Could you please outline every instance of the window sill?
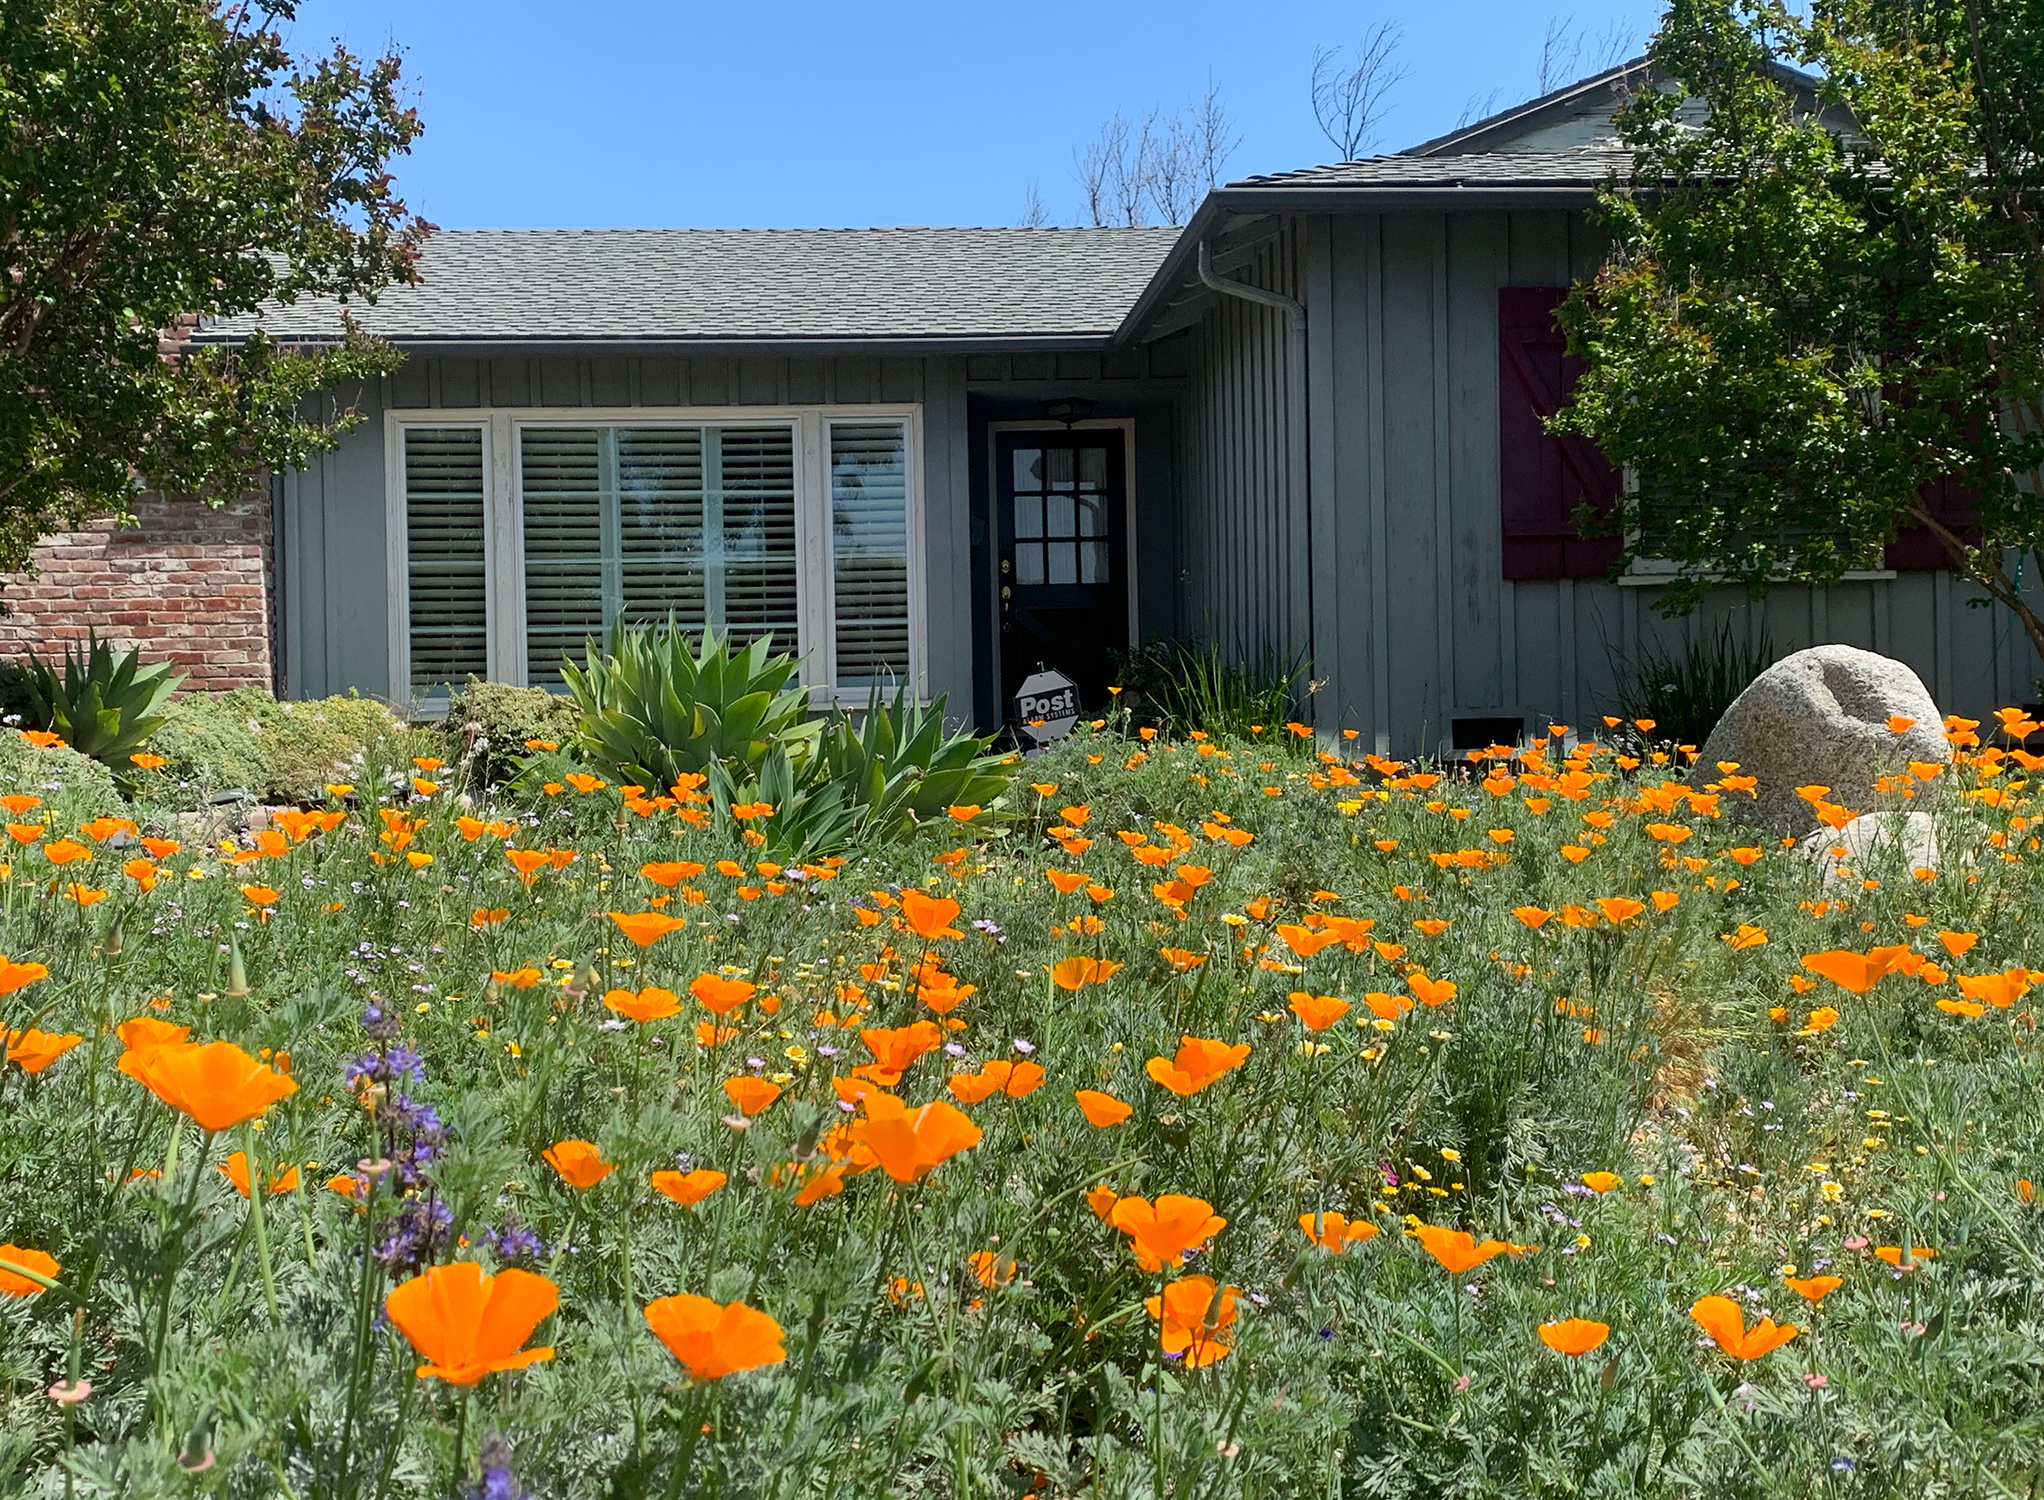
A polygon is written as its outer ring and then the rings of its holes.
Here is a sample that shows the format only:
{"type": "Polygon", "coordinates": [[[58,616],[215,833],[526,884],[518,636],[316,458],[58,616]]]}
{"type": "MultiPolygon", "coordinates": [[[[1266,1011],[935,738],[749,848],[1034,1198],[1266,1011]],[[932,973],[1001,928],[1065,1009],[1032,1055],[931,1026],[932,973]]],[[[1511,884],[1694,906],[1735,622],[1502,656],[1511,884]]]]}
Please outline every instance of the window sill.
{"type": "MultiPolygon", "coordinates": [[[[1681,575],[1670,569],[1666,570],[1633,570],[1621,575],[1616,581],[1618,586],[1631,588],[1664,587],[1676,582],[1681,575]]],[[[1869,582],[1894,580],[1898,575],[1897,570],[1885,569],[1848,570],[1841,574],[1838,582],[1869,582]]],[[[1722,575],[1711,575],[1707,581],[1714,584],[1733,584],[1739,581],[1722,575]]],[[[1775,581],[1785,584],[1794,581],[1783,578],[1775,581]]]]}

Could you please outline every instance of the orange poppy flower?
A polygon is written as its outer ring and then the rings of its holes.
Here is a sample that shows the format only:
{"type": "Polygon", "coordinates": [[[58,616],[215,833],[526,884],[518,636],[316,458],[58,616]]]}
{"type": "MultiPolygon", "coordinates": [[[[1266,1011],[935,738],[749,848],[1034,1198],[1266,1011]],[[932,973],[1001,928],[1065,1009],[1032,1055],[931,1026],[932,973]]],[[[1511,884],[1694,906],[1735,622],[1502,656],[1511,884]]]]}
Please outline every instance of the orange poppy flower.
{"type": "Polygon", "coordinates": [[[1960,975],[1955,978],[1960,991],[1971,999],[2006,1010],[2029,991],[2032,983],[2029,972],[2021,966],[1999,973],[1974,976],[1960,975]]]}
{"type": "Polygon", "coordinates": [[[77,1046],[82,1039],[78,1034],[54,1034],[31,1028],[26,1031],[5,1031],[5,1061],[20,1067],[24,1073],[32,1075],[40,1073],[65,1053],[77,1046]]]}
{"type": "Polygon", "coordinates": [[[1622,1185],[1623,1179],[1614,1173],[1606,1171],[1593,1171],[1582,1174],[1581,1183],[1597,1194],[1604,1194],[1614,1190],[1622,1185]]]}
{"type": "Polygon", "coordinates": [[[1019,1268],[1011,1255],[991,1250],[981,1250],[968,1257],[968,1264],[976,1281],[982,1286],[996,1288],[1011,1284],[1015,1278],[1019,1268]]]}
{"type": "Polygon", "coordinates": [[[734,1038],[739,1034],[736,1028],[720,1026],[710,1022],[698,1023],[695,1032],[695,1039],[698,1045],[704,1047],[714,1047],[734,1038]]]}
{"type": "Polygon", "coordinates": [[[1325,1211],[1317,1214],[1302,1214],[1298,1220],[1299,1226],[1313,1243],[1335,1254],[1343,1254],[1350,1245],[1365,1243],[1381,1233],[1377,1225],[1361,1220],[1351,1220],[1339,1212],[1325,1211]]]}
{"type": "Polygon", "coordinates": [[[280,891],[266,886],[244,884],[240,887],[241,895],[252,904],[260,906],[274,905],[280,898],[280,891]]]}
{"type": "Polygon", "coordinates": [[[802,1169],[802,1185],[794,1197],[794,1204],[799,1207],[809,1207],[827,1197],[842,1193],[844,1189],[844,1169],[840,1167],[825,1167],[820,1163],[812,1163],[802,1169]]]}
{"type": "Polygon", "coordinates": [[[1047,880],[1062,894],[1071,894],[1087,884],[1091,877],[1082,872],[1053,869],[1046,869],[1044,873],[1047,880]]]}
{"type": "Polygon", "coordinates": [[[1282,923],[1276,927],[1277,934],[1293,952],[1302,958],[1311,958],[1327,947],[1342,941],[1341,933],[1325,930],[1315,930],[1302,925],[1282,923]]]}
{"type": "Polygon", "coordinates": [[[1619,897],[1601,897],[1595,903],[1606,919],[1614,925],[1620,925],[1624,922],[1640,915],[1646,909],[1644,903],[1633,898],[1619,897]]]}
{"type": "Polygon", "coordinates": [[[673,1170],[656,1171],[651,1176],[651,1184],[654,1189],[685,1207],[693,1206],[727,1183],[727,1174],[707,1168],[698,1168],[686,1173],[673,1170]]]}
{"type": "Polygon", "coordinates": [[[19,817],[41,805],[42,799],[38,796],[30,794],[12,793],[0,797],[0,809],[4,809],[10,816],[19,817]]]}
{"type": "MultiPolygon", "coordinates": [[[[0,1243],[0,1263],[34,1273],[48,1280],[55,1280],[62,1268],[55,1259],[42,1250],[0,1243]]],[[[46,1289],[42,1283],[20,1274],[17,1270],[0,1269],[0,1295],[19,1298],[37,1295],[46,1289]]]]}
{"type": "Polygon", "coordinates": [[[640,872],[642,876],[663,887],[672,888],[684,880],[691,879],[703,873],[706,867],[702,864],[692,861],[666,861],[641,864],[640,872]]]}
{"type": "Polygon", "coordinates": [[[1608,1325],[1594,1320],[1573,1318],[1540,1325],[1537,1331],[1540,1338],[1548,1347],[1568,1357],[1579,1357],[1600,1347],[1608,1337],[1610,1330],[1608,1325]]]}
{"type": "Polygon", "coordinates": [[[1175,972],[1184,973],[1197,969],[1208,961],[1208,955],[1172,947],[1168,947],[1160,950],[1162,956],[1175,972]]]}
{"type": "Polygon", "coordinates": [[[1454,998],[1459,991],[1455,981],[1430,978],[1423,970],[1415,969],[1405,976],[1406,983],[1415,998],[1430,1008],[1437,1007],[1454,998]]]}
{"type": "Polygon", "coordinates": [[[942,937],[959,938],[963,935],[951,925],[961,911],[959,903],[947,898],[933,897],[913,888],[901,892],[900,904],[903,918],[910,930],[926,940],[933,941],[942,937]]]}
{"type": "Polygon", "coordinates": [[[690,983],[690,993],[707,1009],[720,1016],[728,1014],[753,996],[757,987],[749,981],[725,978],[719,975],[703,973],[690,983]]]}
{"type": "Polygon", "coordinates": [[[59,866],[91,857],[90,849],[74,840],[66,838],[42,845],[42,851],[49,862],[59,866]]]}
{"type": "Polygon", "coordinates": [[[977,1144],[983,1133],[960,1109],[939,1100],[912,1111],[891,1095],[876,1092],[865,1099],[867,1117],[857,1128],[858,1141],[869,1149],[880,1166],[896,1181],[911,1182],[921,1178],[956,1154],[977,1144]]]}
{"type": "Polygon", "coordinates": [[[1820,1304],[1828,1294],[1843,1284],[1842,1278],[1827,1275],[1807,1278],[1784,1276],[1784,1285],[1812,1304],[1820,1304]]]}
{"type": "Polygon", "coordinates": [[[1936,1258],[1936,1249],[1922,1246],[1909,1247],[1906,1253],[1903,1247],[1893,1246],[1880,1246],[1873,1249],[1876,1257],[1897,1269],[1914,1270],[1916,1263],[1936,1258]]]}
{"type": "Polygon", "coordinates": [[[22,739],[38,748],[45,749],[54,748],[63,743],[62,736],[49,731],[39,730],[22,730],[18,733],[22,739]]]}
{"type": "Polygon", "coordinates": [[[1112,1212],[1120,1196],[1104,1184],[1099,1184],[1085,1193],[1085,1200],[1090,1210],[1103,1222],[1111,1222],[1112,1212]]]}
{"type": "Polygon", "coordinates": [[[649,946],[663,936],[684,926],[686,921],[658,911],[627,913],[613,911],[608,914],[621,932],[633,943],[641,948],[649,946]]]}
{"type": "Polygon", "coordinates": [[[184,1042],[130,1048],[119,1060],[120,1070],[135,1078],[170,1107],[188,1116],[204,1130],[216,1133],[262,1115],[273,1104],[296,1091],[296,1081],[262,1063],[230,1042],[218,1041],[202,1045],[184,1042]]]}
{"type": "Polygon", "coordinates": [[[998,1093],[1019,1098],[1033,1092],[1044,1082],[1045,1074],[1040,1065],[1027,1061],[1017,1063],[1004,1059],[989,1061],[979,1072],[971,1074],[954,1074],[948,1081],[949,1090],[963,1103],[976,1104],[998,1093]]]}
{"type": "Polygon", "coordinates": [[[749,1075],[744,1075],[726,1080],[723,1085],[724,1091],[743,1116],[750,1117],[759,1113],[776,1101],[782,1092],[779,1086],[765,1079],[749,1075]]]}
{"type": "Polygon", "coordinates": [[[1228,1221],[1214,1214],[1211,1205],[1203,1199],[1180,1194],[1163,1194],[1154,1201],[1134,1196],[1118,1198],[1108,1217],[1108,1223],[1130,1237],[1131,1249],[1142,1269],[1151,1272],[1177,1267],[1222,1230],[1228,1221]]]}
{"type": "Polygon", "coordinates": [[[863,1028],[859,1034],[876,1061],[855,1071],[887,1088],[899,1083],[908,1066],[942,1042],[942,1032],[936,1024],[927,1020],[921,1020],[900,1028],[863,1028]]]}
{"type": "Polygon", "coordinates": [[[514,971],[493,970],[491,978],[494,982],[518,989],[530,988],[538,984],[544,976],[540,968],[528,966],[514,971]]]}
{"type": "Polygon", "coordinates": [[[1941,929],[1938,934],[1938,938],[1952,958],[1961,958],[1976,945],[1979,939],[1977,934],[1969,932],[1941,929]]]}
{"type": "Polygon", "coordinates": [[[47,977],[49,972],[46,966],[38,962],[16,962],[0,954],[0,996],[11,994],[31,983],[47,977]]]}
{"type": "Polygon", "coordinates": [[[521,1348],[536,1327],[558,1307],[558,1287],[548,1277],[512,1268],[490,1277],[475,1263],[459,1262],[434,1267],[391,1290],[384,1303],[387,1316],[426,1361],[415,1370],[418,1377],[440,1379],[459,1386],[474,1386],[488,1373],[522,1368],[554,1357],[552,1347],[521,1348]]]}
{"type": "Polygon", "coordinates": [[[1413,1236],[1451,1275],[1460,1276],[1511,1248],[1506,1242],[1493,1239],[1476,1242],[1467,1231],[1452,1230],[1436,1225],[1422,1225],[1412,1231],[1413,1236]]]}
{"type": "Polygon", "coordinates": [[[1437,937],[1447,930],[1450,925],[1449,920],[1434,918],[1416,920],[1411,924],[1416,930],[1429,937],[1437,937]]]}
{"type": "MultiPolygon", "coordinates": [[[[224,1163],[217,1166],[216,1170],[227,1176],[242,1197],[249,1198],[249,1179],[246,1152],[237,1151],[230,1154],[224,1163]]],[[[271,1177],[266,1190],[269,1196],[291,1191],[299,1186],[300,1178],[299,1169],[294,1164],[271,1177]]]]}
{"type": "Polygon", "coordinates": [[[1164,1286],[1160,1295],[1145,1299],[1145,1308],[1161,1325],[1161,1348],[1166,1355],[1182,1356],[1185,1368],[1201,1368],[1227,1356],[1232,1345],[1239,1289],[1231,1285],[1218,1287],[1211,1277],[1196,1275],[1178,1278],[1164,1286]]]}
{"type": "Polygon", "coordinates": [[[116,1028],[116,1034],[125,1049],[130,1051],[183,1042],[187,1039],[192,1028],[149,1017],[137,1017],[120,1023],[116,1028]]]}
{"type": "Polygon", "coordinates": [[[1307,1030],[1314,1032],[1325,1031],[1341,1019],[1351,1008],[1351,1002],[1332,996],[1316,996],[1300,990],[1289,997],[1289,1008],[1307,1030]]]}
{"type": "Polygon", "coordinates": [[[35,842],[43,837],[48,830],[41,824],[10,823],[6,825],[7,834],[18,843],[26,845],[35,842]]]}
{"type": "Polygon", "coordinates": [[[1513,909],[1511,914],[1530,929],[1537,929],[1555,916],[1553,911],[1533,905],[1522,905],[1513,909]]]}
{"type": "Polygon", "coordinates": [[[1755,1360],[1793,1339],[1799,1331],[1794,1324],[1777,1327],[1770,1318],[1763,1318],[1750,1330],[1745,1328],[1742,1312],[1737,1303],[1726,1297],[1713,1295],[1701,1298],[1690,1308],[1690,1315],[1725,1353],[1742,1361],[1755,1360]]]}
{"type": "Polygon", "coordinates": [[[558,1142],[541,1154],[569,1186],[584,1191],[599,1182],[615,1170],[614,1164],[605,1160],[593,1143],[578,1138],[558,1142]]]}
{"type": "Polygon", "coordinates": [[[1126,1121],[1133,1113],[1132,1106],[1104,1092],[1088,1089],[1076,1091],[1074,1097],[1086,1119],[1097,1128],[1110,1128],[1126,1121]]]}
{"type": "Polygon", "coordinates": [[[754,1368],[781,1363],[785,1358],[783,1328],[773,1318],[738,1301],[722,1306],[705,1297],[686,1294],[657,1299],[643,1310],[651,1331],[697,1381],[711,1381],[754,1368]]]}
{"type": "Polygon", "coordinates": [[[644,1023],[675,1016],[680,1010],[679,998],[674,992],[658,986],[648,986],[636,992],[623,988],[608,990],[603,997],[604,1006],[631,1020],[644,1023]]]}
{"type": "Polygon", "coordinates": [[[1103,982],[1120,970],[1121,964],[1082,955],[1074,955],[1061,960],[1052,966],[1050,971],[1054,984],[1061,989],[1074,992],[1091,984],[1103,982]]]}
{"type": "Polygon", "coordinates": [[[1848,950],[1834,950],[1802,956],[1804,967],[1857,995],[1866,993],[1893,968],[1897,950],[1874,949],[1870,954],[1861,954],[1848,950]]]}
{"type": "Polygon", "coordinates": [[[1394,1021],[1412,1009],[1411,1001],[1402,996],[1395,996],[1385,992],[1369,992],[1364,997],[1366,1005],[1379,1020],[1394,1021]]]}
{"type": "Polygon", "coordinates": [[[1252,1049],[1249,1044],[1230,1044],[1217,1040],[1184,1036],[1174,1058],[1152,1057],[1146,1064],[1146,1072],[1153,1080],[1183,1098],[1196,1094],[1245,1061],[1252,1049]]]}

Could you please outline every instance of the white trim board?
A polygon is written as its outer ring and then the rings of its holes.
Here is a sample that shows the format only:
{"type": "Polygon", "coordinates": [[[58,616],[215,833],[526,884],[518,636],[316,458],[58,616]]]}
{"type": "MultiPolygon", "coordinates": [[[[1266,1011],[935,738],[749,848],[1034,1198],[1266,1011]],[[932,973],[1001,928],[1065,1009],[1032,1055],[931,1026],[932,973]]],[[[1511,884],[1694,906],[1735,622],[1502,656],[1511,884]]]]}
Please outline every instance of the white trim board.
{"type": "Polygon", "coordinates": [[[410,427],[480,429],[484,436],[485,569],[488,672],[495,681],[526,685],[523,541],[519,434],[525,426],[777,427],[793,434],[797,530],[797,616],[802,675],[817,706],[865,703],[868,688],[836,688],[833,533],[830,517],[829,428],[838,423],[897,421],[904,423],[909,640],[908,685],[920,700],[928,700],[925,504],[922,407],[913,403],[863,403],[825,406],[418,408],[384,411],[386,574],[390,680],[393,699],[418,704],[434,700],[411,689],[408,560],[403,436],[410,427]]]}

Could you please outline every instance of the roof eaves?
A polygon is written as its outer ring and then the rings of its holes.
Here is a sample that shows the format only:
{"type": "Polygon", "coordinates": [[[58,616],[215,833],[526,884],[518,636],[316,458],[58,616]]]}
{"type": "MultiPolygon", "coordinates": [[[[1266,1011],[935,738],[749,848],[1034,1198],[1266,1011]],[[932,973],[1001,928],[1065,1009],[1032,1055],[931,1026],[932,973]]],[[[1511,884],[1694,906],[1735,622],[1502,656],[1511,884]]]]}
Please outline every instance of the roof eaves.
{"type": "MultiPolygon", "coordinates": [[[[624,336],[396,335],[384,337],[390,346],[419,355],[494,357],[568,355],[661,356],[788,356],[857,354],[915,356],[1032,352],[1053,353],[1107,352],[1115,345],[1111,331],[1056,334],[977,332],[957,335],[776,337],[766,338],[624,336]]],[[[276,342],[287,347],[323,347],[339,343],[338,335],[279,335],[276,342]]],[[[240,343],[242,332],[194,335],[192,343],[240,343]]]]}

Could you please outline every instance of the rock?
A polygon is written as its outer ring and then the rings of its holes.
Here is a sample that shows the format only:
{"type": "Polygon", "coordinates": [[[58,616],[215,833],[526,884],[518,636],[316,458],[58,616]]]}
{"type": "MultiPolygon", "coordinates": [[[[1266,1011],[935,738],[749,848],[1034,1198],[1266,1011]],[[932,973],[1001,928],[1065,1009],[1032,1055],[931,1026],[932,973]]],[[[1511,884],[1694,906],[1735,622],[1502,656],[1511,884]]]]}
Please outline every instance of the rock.
{"type": "Polygon", "coordinates": [[[1801,840],[1799,852],[1822,870],[1826,890],[1850,885],[1898,860],[1902,869],[1913,875],[1940,870],[1941,854],[1937,825],[1930,815],[1922,811],[1865,813],[1837,829],[1822,827],[1801,840]]]}
{"type": "Polygon", "coordinates": [[[1758,778],[1757,799],[1730,795],[1722,803],[1729,813],[1782,834],[1802,835],[1817,822],[1795,788],[1813,783],[1830,787],[1829,800],[1861,813],[1876,803],[1875,779],[1911,760],[1950,763],[1952,751],[1944,737],[1940,712],[1916,674],[1902,662],[1852,647],[1833,643],[1795,652],[1763,672],[1732,704],[1706,741],[1696,765],[1706,781],[1717,779],[1719,761],[1739,762],[1738,774],[1758,778]],[[1895,715],[1915,722],[1899,735],[1887,723],[1895,715]]]}

